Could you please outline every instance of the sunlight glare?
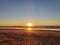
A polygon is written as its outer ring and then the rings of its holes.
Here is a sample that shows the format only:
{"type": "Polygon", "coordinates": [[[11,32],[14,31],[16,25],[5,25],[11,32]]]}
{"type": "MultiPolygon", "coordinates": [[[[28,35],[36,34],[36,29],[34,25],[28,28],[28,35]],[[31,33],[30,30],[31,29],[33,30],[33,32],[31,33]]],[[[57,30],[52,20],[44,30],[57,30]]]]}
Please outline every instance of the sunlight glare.
{"type": "Polygon", "coordinates": [[[28,30],[29,30],[33,29],[31,27],[33,26],[31,22],[30,22],[26,25],[28,26],[28,30]]]}
{"type": "Polygon", "coordinates": [[[30,22],[26,25],[29,27],[33,26],[32,25],[32,23],[30,22]]]}

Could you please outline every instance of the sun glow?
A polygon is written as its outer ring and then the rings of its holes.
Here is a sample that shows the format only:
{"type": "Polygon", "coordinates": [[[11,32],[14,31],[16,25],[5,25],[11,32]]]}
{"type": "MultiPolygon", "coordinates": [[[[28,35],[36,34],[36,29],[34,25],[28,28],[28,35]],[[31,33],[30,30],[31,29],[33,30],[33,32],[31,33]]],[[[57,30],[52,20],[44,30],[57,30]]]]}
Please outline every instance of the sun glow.
{"type": "Polygon", "coordinates": [[[33,26],[31,22],[30,22],[26,25],[29,27],[33,26]]]}
{"type": "Polygon", "coordinates": [[[31,30],[32,25],[33,26],[31,22],[30,22],[26,25],[28,26],[28,30],[31,30]]]}

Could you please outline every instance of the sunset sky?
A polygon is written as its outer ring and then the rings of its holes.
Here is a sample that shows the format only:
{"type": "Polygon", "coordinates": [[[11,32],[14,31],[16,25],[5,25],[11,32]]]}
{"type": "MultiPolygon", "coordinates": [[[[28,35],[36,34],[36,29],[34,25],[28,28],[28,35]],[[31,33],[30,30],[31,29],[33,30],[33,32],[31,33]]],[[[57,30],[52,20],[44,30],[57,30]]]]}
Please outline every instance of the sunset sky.
{"type": "Polygon", "coordinates": [[[60,25],[60,0],[0,0],[0,26],[19,26],[23,25],[24,26],[29,22],[30,22],[34,25],[42,26],[45,25],[53,25],[51,26],[56,25],[60,25]]]}

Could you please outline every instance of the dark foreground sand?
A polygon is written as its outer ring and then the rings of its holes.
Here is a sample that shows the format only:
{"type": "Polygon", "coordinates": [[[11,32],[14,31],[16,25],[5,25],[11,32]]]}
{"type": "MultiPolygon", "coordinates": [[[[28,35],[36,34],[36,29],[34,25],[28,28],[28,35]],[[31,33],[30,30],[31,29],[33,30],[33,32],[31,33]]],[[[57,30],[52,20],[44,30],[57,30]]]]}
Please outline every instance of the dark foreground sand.
{"type": "Polygon", "coordinates": [[[31,30],[17,29],[0,29],[0,45],[60,45],[60,31],[52,31],[48,30],[50,31],[46,30],[31,30]]]}

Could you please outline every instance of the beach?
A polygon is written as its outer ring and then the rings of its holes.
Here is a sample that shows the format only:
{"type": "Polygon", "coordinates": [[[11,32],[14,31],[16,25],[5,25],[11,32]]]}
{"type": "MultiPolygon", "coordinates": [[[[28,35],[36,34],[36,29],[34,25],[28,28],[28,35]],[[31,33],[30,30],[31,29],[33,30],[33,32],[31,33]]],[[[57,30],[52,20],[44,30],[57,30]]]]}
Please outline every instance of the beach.
{"type": "Polygon", "coordinates": [[[34,30],[20,29],[0,29],[0,45],[60,45],[60,31],[48,30],[34,30]]]}

